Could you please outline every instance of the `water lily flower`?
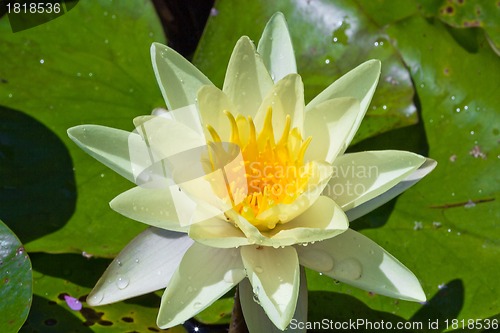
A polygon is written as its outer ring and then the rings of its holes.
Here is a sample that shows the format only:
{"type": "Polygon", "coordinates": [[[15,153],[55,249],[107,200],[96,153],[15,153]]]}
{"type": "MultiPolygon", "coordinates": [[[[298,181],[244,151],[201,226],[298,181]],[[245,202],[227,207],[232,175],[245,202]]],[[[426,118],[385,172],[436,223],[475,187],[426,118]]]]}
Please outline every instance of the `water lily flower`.
{"type": "Polygon", "coordinates": [[[209,306],[238,284],[243,313],[250,332],[273,332],[286,329],[292,319],[305,322],[307,313],[307,291],[304,267],[315,270],[342,282],[379,294],[411,301],[424,301],[426,297],[415,275],[390,254],[368,238],[349,228],[349,223],[393,198],[421,179],[434,168],[436,162],[411,152],[389,150],[345,153],[365,114],[376,87],[380,73],[380,61],[366,61],[333,83],[305,106],[302,80],[297,71],[291,40],[283,14],[277,13],[268,23],[256,48],[248,37],[240,37],[231,56],[222,90],[216,88],[204,74],[172,49],[156,43],[151,46],[153,68],[168,109],[135,119],[136,130],[132,133],[96,125],[77,126],[68,130],[69,135],[82,149],[138,186],[117,196],[109,205],[118,213],[151,226],[127,245],[110,265],[86,300],[91,305],[106,304],[165,288],[157,321],[159,327],[168,328],[182,323],[209,306]]]}

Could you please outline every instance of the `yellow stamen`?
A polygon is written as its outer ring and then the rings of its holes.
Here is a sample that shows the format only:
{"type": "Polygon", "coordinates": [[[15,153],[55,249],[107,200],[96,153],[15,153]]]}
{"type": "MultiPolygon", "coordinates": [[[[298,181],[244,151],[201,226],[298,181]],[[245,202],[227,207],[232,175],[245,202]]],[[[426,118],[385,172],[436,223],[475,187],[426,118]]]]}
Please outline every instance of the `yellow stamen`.
{"type": "MultiPolygon", "coordinates": [[[[255,125],[251,117],[246,119],[239,115],[235,118],[229,111],[224,111],[231,125],[230,142],[239,146],[243,157],[245,170],[245,179],[240,180],[246,183],[246,194],[242,195],[242,183],[238,181],[228,186],[228,190],[233,193],[233,197],[242,199],[233,203],[233,208],[247,220],[262,231],[273,229],[277,223],[285,223],[276,217],[272,219],[260,217],[262,213],[276,205],[293,203],[305,190],[309,180],[310,172],[304,164],[305,153],[311,141],[311,137],[303,140],[298,128],[291,129],[291,117],[287,115],[283,132],[281,138],[275,142],[272,120],[272,109],[268,108],[262,128],[257,136],[255,125]],[[245,130],[245,140],[240,134],[245,130]]],[[[215,143],[222,140],[212,126],[206,126],[215,143]]]]}

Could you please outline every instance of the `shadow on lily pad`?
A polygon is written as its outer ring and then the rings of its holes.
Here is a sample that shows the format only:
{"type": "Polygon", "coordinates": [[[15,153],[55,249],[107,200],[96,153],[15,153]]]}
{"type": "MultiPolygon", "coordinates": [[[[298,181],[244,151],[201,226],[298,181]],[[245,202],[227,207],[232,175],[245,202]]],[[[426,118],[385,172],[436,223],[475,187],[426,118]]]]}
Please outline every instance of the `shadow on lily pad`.
{"type": "Polygon", "coordinates": [[[464,304],[464,290],[463,281],[456,279],[440,286],[440,289],[436,295],[430,300],[417,312],[414,315],[411,319],[413,321],[427,323],[433,323],[434,327],[428,327],[428,332],[442,332],[447,328],[446,324],[446,320],[451,324],[451,320],[457,318],[464,304]]]}
{"type": "Polygon", "coordinates": [[[23,243],[28,243],[63,227],[75,211],[76,199],[76,190],[72,162],[68,151],[64,144],[51,130],[35,119],[21,112],[8,108],[0,106],[0,217],[18,236],[23,243]]]}
{"type": "MultiPolygon", "coordinates": [[[[358,332],[376,332],[385,331],[378,326],[383,322],[386,329],[395,329],[398,325],[402,325],[397,332],[442,332],[445,328],[445,319],[451,324],[451,320],[457,318],[463,306],[464,298],[464,290],[462,281],[454,280],[442,286],[439,292],[416,312],[414,316],[408,320],[391,313],[374,310],[353,296],[339,293],[320,291],[309,292],[309,316],[308,321],[323,323],[330,329],[345,332],[353,331],[358,332]],[[335,327],[342,324],[346,327],[335,327]]],[[[326,326],[315,328],[307,332],[319,332],[326,331],[326,326]]]]}
{"type": "MultiPolygon", "coordinates": [[[[314,323],[322,323],[324,326],[311,329],[307,332],[341,331],[346,332],[352,331],[359,332],[363,332],[382,331],[380,330],[371,329],[366,325],[357,325],[362,320],[373,323],[393,323],[395,327],[397,322],[407,321],[405,319],[396,315],[385,312],[373,310],[355,297],[339,293],[319,291],[310,292],[309,293],[309,316],[308,321],[314,323]]],[[[412,332],[411,330],[403,331],[399,332],[412,332]]]]}
{"type": "Polygon", "coordinates": [[[33,270],[47,276],[63,279],[77,285],[89,288],[93,288],[99,278],[111,262],[109,259],[95,258],[88,259],[80,255],[74,254],[58,254],[32,253],[31,255],[33,270]]]}
{"type": "Polygon", "coordinates": [[[34,295],[33,298],[32,308],[26,322],[19,332],[25,333],[38,332],[70,332],[89,333],[94,331],[83,324],[81,320],[75,314],[54,302],[40,296],[34,295]]]}

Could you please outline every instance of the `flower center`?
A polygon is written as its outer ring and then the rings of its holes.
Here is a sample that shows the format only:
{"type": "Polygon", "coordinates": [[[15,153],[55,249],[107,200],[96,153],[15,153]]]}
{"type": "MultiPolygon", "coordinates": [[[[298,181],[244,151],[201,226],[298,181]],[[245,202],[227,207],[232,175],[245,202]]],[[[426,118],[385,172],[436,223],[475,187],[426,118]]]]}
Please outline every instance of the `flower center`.
{"type": "MultiPolygon", "coordinates": [[[[278,142],[275,141],[272,120],[272,109],[268,108],[263,126],[260,133],[256,133],[255,125],[251,117],[246,118],[240,114],[235,118],[230,112],[224,111],[231,125],[230,142],[239,146],[243,158],[245,170],[244,179],[240,177],[228,184],[227,188],[232,197],[233,209],[261,231],[271,230],[279,223],[288,222],[280,220],[279,216],[261,216],[262,213],[280,204],[291,204],[305,191],[311,172],[310,168],[304,164],[304,155],[311,140],[311,136],[304,141],[298,128],[290,129],[291,119],[287,114],[284,130],[278,142]]],[[[213,127],[206,126],[215,142],[221,142],[220,137],[213,127]]]]}

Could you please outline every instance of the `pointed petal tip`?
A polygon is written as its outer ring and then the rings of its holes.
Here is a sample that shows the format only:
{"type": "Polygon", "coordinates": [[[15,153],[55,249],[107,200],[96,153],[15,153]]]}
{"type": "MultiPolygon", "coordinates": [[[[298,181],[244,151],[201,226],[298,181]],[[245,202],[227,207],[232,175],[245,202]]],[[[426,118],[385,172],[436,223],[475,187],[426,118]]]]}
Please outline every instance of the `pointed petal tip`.
{"type": "Polygon", "coordinates": [[[163,47],[167,47],[166,46],[162,44],[157,42],[153,42],[151,45],[150,50],[150,54],[153,66],[155,66],[155,62],[157,50],[157,48],[163,47]]]}
{"type": "Polygon", "coordinates": [[[89,294],[86,299],[86,303],[90,306],[96,306],[105,305],[102,303],[103,297],[100,296],[99,292],[94,289],[89,293],[89,294]]]}
{"type": "Polygon", "coordinates": [[[277,21],[280,21],[286,24],[286,18],[284,14],[282,12],[278,11],[279,12],[276,12],[272,15],[267,24],[271,24],[277,21]]]}
{"type": "Polygon", "coordinates": [[[426,302],[427,300],[425,293],[420,285],[416,288],[410,292],[406,293],[402,293],[402,295],[400,298],[404,300],[422,303],[426,302]]]}
{"type": "Polygon", "coordinates": [[[252,40],[248,37],[249,36],[243,35],[238,40],[235,46],[235,47],[241,44],[245,44],[250,45],[254,48],[255,48],[255,46],[252,40]]]}
{"type": "Polygon", "coordinates": [[[74,126],[67,129],[67,134],[71,140],[72,139],[73,141],[77,140],[76,136],[81,132],[82,132],[85,125],[76,125],[78,126],[74,126]]]}
{"type": "Polygon", "coordinates": [[[369,66],[378,69],[379,73],[381,70],[381,61],[378,59],[371,59],[360,65],[362,65],[369,66]]]}

